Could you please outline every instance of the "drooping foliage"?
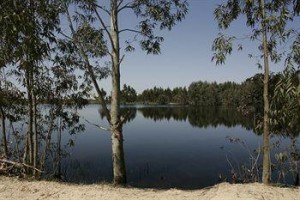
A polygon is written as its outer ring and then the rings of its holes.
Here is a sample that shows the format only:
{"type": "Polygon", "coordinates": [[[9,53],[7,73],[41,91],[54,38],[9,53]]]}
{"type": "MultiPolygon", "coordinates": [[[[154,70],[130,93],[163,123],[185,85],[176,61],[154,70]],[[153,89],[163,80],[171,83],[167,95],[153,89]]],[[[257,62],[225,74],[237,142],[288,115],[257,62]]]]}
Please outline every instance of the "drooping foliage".
{"type": "MultiPolygon", "coordinates": [[[[280,51],[281,47],[285,45],[292,36],[299,35],[296,30],[289,28],[288,24],[293,22],[299,14],[298,7],[299,2],[292,0],[278,0],[274,1],[260,0],[229,0],[225,3],[217,6],[214,13],[219,27],[222,31],[228,29],[233,22],[242,16],[246,18],[246,22],[245,26],[250,29],[250,36],[249,38],[251,41],[258,40],[259,59],[263,60],[258,62],[258,65],[264,69],[263,94],[263,118],[262,122],[263,132],[263,168],[262,179],[263,183],[268,184],[271,178],[270,149],[270,121],[269,116],[270,110],[269,87],[269,83],[270,69],[269,60],[274,63],[278,63],[286,53],[287,55],[287,65],[291,65],[297,61],[293,55],[298,52],[296,51],[292,44],[291,50],[286,50],[280,51]],[[263,61],[263,65],[259,63],[263,61]]],[[[227,36],[221,34],[214,40],[212,49],[214,53],[212,60],[217,62],[215,64],[224,64],[227,55],[232,53],[233,47],[233,42],[236,38],[236,36],[227,36]]],[[[244,46],[238,45],[238,49],[242,50],[244,46]]]]}

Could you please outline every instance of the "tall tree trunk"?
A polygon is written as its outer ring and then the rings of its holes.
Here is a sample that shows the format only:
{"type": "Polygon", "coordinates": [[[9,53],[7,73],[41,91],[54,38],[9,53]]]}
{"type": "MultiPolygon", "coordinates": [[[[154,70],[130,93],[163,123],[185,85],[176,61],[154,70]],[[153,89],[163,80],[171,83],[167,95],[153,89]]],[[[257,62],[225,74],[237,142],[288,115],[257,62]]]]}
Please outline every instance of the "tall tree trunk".
{"type": "Polygon", "coordinates": [[[300,180],[299,181],[300,176],[299,176],[300,174],[298,168],[298,162],[299,162],[296,157],[297,157],[298,153],[297,148],[297,137],[293,136],[291,138],[291,155],[294,155],[292,156],[291,157],[291,171],[293,176],[294,182],[294,186],[299,186],[300,180]]]}
{"type": "MultiPolygon", "coordinates": [[[[33,161],[33,167],[36,168],[37,168],[38,160],[38,138],[37,121],[37,108],[36,95],[34,91],[33,92],[33,128],[34,144],[33,161]]],[[[37,171],[35,169],[34,171],[34,175],[36,175],[37,171]]]]}
{"type": "MultiPolygon", "coordinates": [[[[111,54],[112,62],[112,91],[111,110],[109,111],[104,100],[104,96],[96,80],[96,78],[92,68],[91,67],[87,56],[83,50],[81,44],[77,44],[79,48],[81,56],[84,58],[86,65],[86,69],[89,74],[94,85],[98,95],[100,98],[100,103],[109,123],[112,136],[112,152],[113,168],[114,184],[126,184],[126,172],[123,145],[122,124],[120,116],[120,51],[119,42],[118,17],[117,4],[118,6],[118,0],[111,0],[111,27],[109,35],[110,40],[112,48],[111,54]]],[[[66,10],[68,22],[69,22],[70,28],[73,34],[75,33],[69,12],[66,10]]],[[[105,26],[103,22],[102,26],[105,26]]],[[[99,16],[100,20],[102,18],[99,16]]]]}
{"type": "Polygon", "coordinates": [[[28,144],[29,148],[28,147],[29,153],[29,163],[27,164],[32,165],[33,163],[33,106],[32,89],[32,70],[26,69],[26,84],[27,90],[28,108],[28,114],[29,120],[27,136],[28,140],[28,144]]]}
{"type": "MultiPolygon", "coordinates": [[[[0,112],[1,122],[2,140],[3,154],[4,158],[7,158],[8,154],[7,142],[6,135],[6,122],[5,124],[6,117],[5,113],[3,109],[2,105],[0,105],[0,112]]],[[[0,80],[0,92],[2,91],[1,87],[2,85],[1,78],[0,80]]],[[[1,75],[2,73],[5,74],[1,70],[1,75]]],[[[5,75],[4,75],[4,79],[5,79],[5,75]]]]}
{"type": "Polygon", "coordinates": [[[260,0],[260,3],[262,19],[261,25],[262,27],[263,45],[264,67],[264,87],[263,92],[264,108],[263,129],[263,165],[262,182],[265,184],[269,184],[271,180],[270,158],[270,140],[269,119],[269,87],[269,55],[267,43],[268,39],[267,38],[266,21],[266,16],[264,4],[264,0],[260,0]]]}
{"type": "Polygon", "coordinates": [[[62,126],[61,117],[59,117],[58,122],[59,129],[57,135],[57,160],[55,172],[54,174],[55,178],[61,179],[62,175],[61,177],[61,157],[62,159],[61,152],[61,142],[62,126]]]}
{"type": "Polygon", "coordinates": [[[1,119],[2,135],[2,140],[3,154],[4,158],[7,158],[8,154],[7,140],[6,137],[6,125],[5,121],[6,119],[4,111],[1,106],[0,110],[1,114],[1,119]]]}
{"type": "Polygon", "coordinates": [[[113,168],[114,184],[121,185],[126,184],[126,168],[124,155],[123,144],[123,139],[122,130],[120,130],[116,129],[112,131],[112,152],[113,168]]]}
{"type": "Polygon", "coordinates": [[[18,136],[18,134],[15,130],[12,122],[10,122],[10,128],[11,126],[12,133],[15,139],[15,149],[19,163],[20,163],[22,162],[21,157],[19,146],[19,141],[20,143],[18,136]]]}
{"type": "Polygon", "coordinates": [[[120,54],[118,26],[117,0],[111,0],[111,28],[110,32],[112,43],[112,53],[111,51],[112,59],[112,95],[110,116],[111,118],[110,122],[112,137],[112,152],[113,168],[114,184],[126,184],[126,171],[124,155],[123,144],[122,124],[120,118],[120,54]]]}
{"type": "Polygon", "coordinates": [[[40,162],[40,168],[42,172],[44,169],[45,163],[47,159],[49,149],[50,149],[51,142],[51,138],[53,130],[54,124],[54,113],[53,108],[50,108],[50,112],[49,110],[50,116],[49,125],[46,138],[45,141],[45,145],[44,152],[41,157],[40,162]]]}

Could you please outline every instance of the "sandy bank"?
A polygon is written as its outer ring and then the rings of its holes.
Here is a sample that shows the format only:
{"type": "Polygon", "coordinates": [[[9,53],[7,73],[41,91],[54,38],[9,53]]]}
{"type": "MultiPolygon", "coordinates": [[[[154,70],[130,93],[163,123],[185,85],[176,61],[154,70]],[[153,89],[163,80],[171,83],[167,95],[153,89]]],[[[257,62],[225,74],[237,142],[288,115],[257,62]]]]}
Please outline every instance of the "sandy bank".
{"type": "Polygon", "coordinates": [[[139,199],[146,200],[165,199],[178,200],[187,199],[191,200],[195,199],[200,200],[216,199],[225,200],[239,199],[248,200],[252,199],[271,200],[300,200],[300,188],[285,188],[266,186],[258,183],[250,184],[234,184],[222,183],[210,188],[205,189],[188,191],[175,189],[165,190],[142,189],[130,188],[118,188],[105,184],[79,185],[53,182],[41,181],[27,181],[23,180],[21,181],[15,178],[1,177],[0,175],[0,200],[13,199],[70,199],[74,200],[81,199],[100,199],[115,200],[120,199],[124,200],[139,199]]]}

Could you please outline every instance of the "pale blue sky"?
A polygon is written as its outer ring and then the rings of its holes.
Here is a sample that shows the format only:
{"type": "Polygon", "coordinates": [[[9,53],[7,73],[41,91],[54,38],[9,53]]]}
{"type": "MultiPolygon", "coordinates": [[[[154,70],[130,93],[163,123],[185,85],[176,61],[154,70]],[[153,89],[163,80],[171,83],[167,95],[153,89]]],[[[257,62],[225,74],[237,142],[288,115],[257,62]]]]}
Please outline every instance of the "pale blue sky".
{"type": "MultiPolygon", "coordinates": [[[[184,20],[176,25],[171,31],[161,31],[160,33],[165,39],[161,47],[161,55],[147,55],[136,44],[136,51],[126,54],[125,58],[121,66],[121,85],[127,84],[133,87],[139,93],[148,88],[153,88],[154,86],[166,88],[183,87],[188,87],[192,82],[197,81],[219,82],[232,81],[239,83],[252,76],[257,73],[263,73],[262,69],[258,69],[256,59],[250,59],[247,54],[258,54],[257,45],[247,40],[237,41],[245,46],[243,52],[233,52],[232,55],[228,56],[225,64],[217,67],[211,60],[213,53],[211,49],[213,41],[218,35],[219,31],[213,13],[217,5],[226,2],[226,0],[188,0],[189,4],[189,12],[184,20]]],[[[241,18],[232,24],[230,28],[225,33],[239,37],[243,37],[252,32],[245,25],[245,19],[241,18]]],[[[132,13],[123,13],[119,18],[120,28],[134,28],[139,22],[132,13]]],[[[110,93],[111,85],[111,78],[101,81],[101,86],[110,93]]],[[[277,65],[271,64],[271,71],[274,72],[282,71],[284,68],[282,63],[277,65]]],[[[121,41],[132,39],[134,35],[126,34],[121,34],[121,41]]],[[[69,33],[67,22],[62,17],[62,24],[63,30],[69,33]]],[[[300,16],[294,21],[300,31],[299,22],[300,16]]],[[[104,17],[108,25],[110,24],[108,16],[104,17]]],[[[103,64],[107,59],[100,59],[99,62],[103,64]]],[[[77,9],[73,6],[72,10],[77,9]]],[[[94,25],[99,27],[99,24],[94,25]]]]}
{"type": "MultiPolygon", "coordinates": [[[[186,17],[186,19],[174,27],[172,31],[162,31],[165,40],[162,46],[162,53],[159,55],[147,55],[138,48],[132,53],[127,53],[124,61],[121,67],[121,85],[125,83],[136,89],[138,93],[142,92],[145,88],[151,88],[155,86],[166,88],[167,87],[173,88],[179,86],[187,86],[194,81],[211,81],[222,82],[229,81],[240,82],[253,75],[263,71],[256,66],[257,60],[248,58],[249,53],[257,53],[257,46],[248,40],[241,41],[244,45],[244,50],[241,52],[235,52],[227,58],[225,65],[220,66],[216,66],[211,60],[213,53],[211,49],[213,41],[217,36],[219,32],[216,21],[214,18],[213,12],[216,5],[225,2],[221,0],[189,0],[189,12],[186,17]]],[[[244,36],[251,32],[245,27],[245,23],[242,19],[234,22],[227,33],[234,34],[239,37],[244,36]]],[[[123,14],[120,19],[121,26],[131,27],[135,26],[136,18],[128,14],[123,14]]],[[[110,89],[110,80],[107,80],[102,83],[105,89],[110,89]]],[[[271,70],[276,72],[284,68],[281,66],[271,66],[271,70]]],[[[128,35],[123,35],[123,39],[128,39],[128,35]]]]}

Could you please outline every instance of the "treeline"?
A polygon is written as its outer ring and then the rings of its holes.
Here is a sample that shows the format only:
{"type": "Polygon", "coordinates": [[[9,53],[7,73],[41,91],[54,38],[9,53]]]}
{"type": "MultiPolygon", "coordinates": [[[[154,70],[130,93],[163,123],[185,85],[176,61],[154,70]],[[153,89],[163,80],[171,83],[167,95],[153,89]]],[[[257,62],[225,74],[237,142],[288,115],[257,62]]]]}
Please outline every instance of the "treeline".
{"type": "MultiPolygon", "coordinates": [[[[160,87],[155,87],[151,89],[146,89],[140,95],[136,95],[136,103],[153,104],[170,104],[174,103],[179,104],[195,106],[232,106],[241,107],[243,110],[247,107],[257,106],[262,104],[263,80],[263,74],[257,74],[250,78],[241,83],[241,84],[229,81],[224,83],[220,83],[203,81],[194,82],[190,84],[188,88],[184,87],[177,87],[173,89],[168,88],[164,89],[160,87]]],[[[271,77],[272,80],[276,78],[276,75],[271,77]]]]}
{"type": "MultiPolygon", "coordinates": [[[[177,87],[173,89],[168,88],[166,89],[160,87],[156,87],[144,90],[141,94],[138,94],[132,86],[124,85],[121,93],[123,103],[161,104],[159,105],[172,104],[177,104],[195,106],[217,106],[236,107],[240,111],[246,115],[252,114],[254,113],[261,114],[263,109],[263,74],[257,74],[240,83],[237,83],[229,81],[224,83],[218,83],[214,82],[210,83],[206,81],[200,81],[191,83],[188,88],[184,87],[177,87]]],[[[283,73],[279,73],[275,74],[271,74],[269,87],[270,95],[269,97],[272,101],[276,86],[282,79],[284,75],[283,73]]],[[[297,88],[299,71],[288,72],[292,76],[294,80],[291,84],[297,88]]]]}
{"type": "Polygon", "coordinates": [[[145,90],[139,95],[138,96],[138,101],[146,104],[150,103],[165,104],[174,103],[183,104],[187,104],[189,103],[188,98],[188,89],[187,91],[186,87],[177,87],[172,90],[169,88],[166,89],[155,87],[154,88],[145,90]]]}

